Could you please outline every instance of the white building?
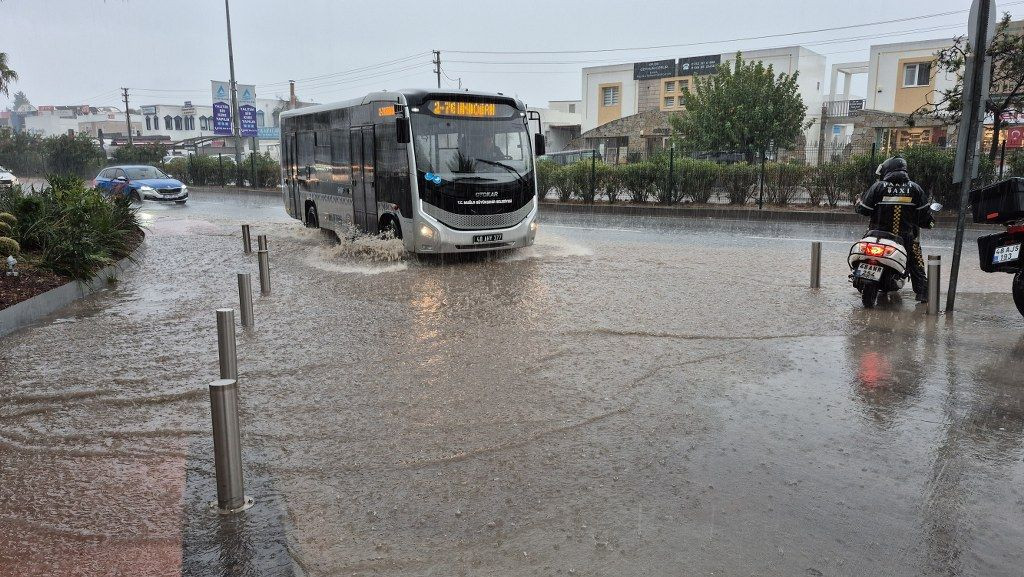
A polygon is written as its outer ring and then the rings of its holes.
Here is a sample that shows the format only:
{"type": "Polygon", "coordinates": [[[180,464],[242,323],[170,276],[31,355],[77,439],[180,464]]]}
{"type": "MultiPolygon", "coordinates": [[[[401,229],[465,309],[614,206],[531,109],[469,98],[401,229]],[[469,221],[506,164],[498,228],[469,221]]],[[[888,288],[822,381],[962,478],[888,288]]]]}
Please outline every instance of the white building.
{"type": "MultiPolygon", "coordinates": [[[[79,106],[38,106],[33,114],[24,117],[24,129],[30,133],[46,136],[85,133],[97,138],[101,130],[105,135],[116,134],[123,135],[128,130],[124,112],[112,107],[91,107],[87,105],[79,106]]],[[[142,127],[137,118],[132,118],[132,131],[138,134],[142,127]]]]}
{"type": "MultiPolygon", "coordinates": [[[[582,106],[579,100],[567,101],[549,101],[547,108],[536,108],[530,107],[529,110],[539,112],[541,119],[541,126],[545,139],[547,152],[556,152],[564,150],[569,143],[580,136],[581,128],[582,114],[576,111],[582,106]]],[[[536,122],[529,122],[531,133],[537,133],[537,127],[536,122]]]]}

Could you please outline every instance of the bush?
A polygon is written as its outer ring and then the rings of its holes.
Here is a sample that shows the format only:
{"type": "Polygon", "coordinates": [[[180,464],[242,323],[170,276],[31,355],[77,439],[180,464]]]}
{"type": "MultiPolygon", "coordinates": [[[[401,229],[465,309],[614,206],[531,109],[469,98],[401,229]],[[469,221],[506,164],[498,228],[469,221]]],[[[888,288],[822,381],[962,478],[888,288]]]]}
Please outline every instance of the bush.
{"type": "MultiPolygon", "coordinates": [[[[603,162],[596,162],[592,167],[592,177],[597,181],[593,184],[596,193],[603,192],[611,205],[616,202],[619,191],[619,185],[617,167],[616,165],[610,165],[603,162]]],[[[590,183],[588,179],[588,196],[590,183]]],[[[593,203],[593,198],[589,201],[593,203]]]]}
{"type": "Polygon", "coordinates": [[[80,179],[50,177],[50,187],[37,194],[25,197],[19,189],[0,192],[0,211],[11,213],[17,220],[16,240],[20,242],[20,248],[36,266],[68,277],[85,280],[90,278],[103,266],[130,253],[140,229],[136,213],[126,197],[112,197],[108,200],[97,191],[88,189],[80,179]]]}
{"type": "Polygon", "coordinates": [[[13,227],[17,222],[16,217],[12,214],[5,212],[0,212],[0,222],[5,222],[13,227]]]}
{"type": "Polygon", "coordinates": [[[0,237],[4,236],[8,236],[12,233],[13,229],[12,225],[4,221],[0,221],[0,237]]]}
{"type": "Polygon", "coordinates": [[[242,167],[242,177],[249,181],[250,185],[254,185],[261,188],[275,188],[281,183],[281,168],[279,163],[270,156],[269,152],[261,155],[252,153],[247,156],[243,162],[242,167]],[[253,169],[255,163],[255,173],[253,169]]]}
{"type": "Polygon", "coordinates": [[[545,199],[548,193],[552,188],[556,187],[559,177],[558,173],[561,168],[556,162],[546,159],[538,160],[536,167],[538,190],[538,198],[542,200],[545,199]]]}
{"type": "MultiPolygon", "coordinates": [[[[900,153],[907,162],[913,179],[932,195],[932,199],[948,207],[959,207],[960,185],[953,182],[955,155],[955,149],[943,149],[930,145],[920,145],[903,149],[900,153]]],[[[979,177],[972,187],[980,186],[994,180],[995,172],[994,163],[988,159],[987,154],[980,157],[979,177]]]]}
{"type": "Polygon", "coordinates": [[[676,161],[675,171],[679,198],[675,201],[681,200],[684,196],[689,196],[694,203],[707,203],[713,194],[714,188],[718,182],[722,171],[721,166],[712,161],[683,158],[676,161]]]}
{"type": "Polygon", "coordinates": [[[744,205],[751,196],[751,189],[758,182],[759,174],[759,166],[743,162],[721,167],[720,178],[720,184],[725,190],[730,203],[744,205]]]}
{"type": "Polygon", "coordinates": [[[842,184],[843,168],[841,164],[835,163],[825,163],[809,169],[809,174],[807,186],[811,206],[819,206],[824,199],[828,205],[833,207],[837,205],[842,195],[842,184]]]}
{"type": "MultiPolygon", "coordinates": [[[[229,184],[235,182],[235,164],[233,158],[226,156],[219,158],[215,156],[192,155],[184,157],[176,157],[164,165],[165,170],[170,173],[176,178],[189,185],[212,186],[217,186],[229,184]]],[[[275,178],[280,179],[279,171],[275,178]]],[[[251,168],[251,164],[246,164],[246,166],[251,168]]]]}
{"type": "Polygon", "coordinates": [[[869,188],[877,179],[875,172],[878,162],[873,162],[871,155],[854,155],[845,164],[841,165],[839,178],[841,193],[851,203],[856,203],[861,194],[869,188]]]}
{"type": "Polygon", "coordinates": [[[46,170],[46,157],[43,146],[44,141],[42,137],[23,131],[16,132],[9,128],[0,128],[0,165],[21,176],[32,175],[42,175],[46,170]]]}
{"type": "Polygon", "coordinates": [[[790,204],[800,187],[804,184],[807,174],[807,167],[801,164],[783,163],[770,163],[765,170],[765,177],[766,201],[780,206],[790,204]]]}
{"type": "Polygon", "coordinates": [[[6,259],[9,256],[18,256],[21,250],[19,243],[11,238],[3,236],[0,236],[0,258],[6,259]]]}
{"type": "Polygon", "coordinates": [[[148,144],[139,146],[131,145],[126,145],[119,148],[112,154],[113,158],[117,163],[128,164],[138,164],[155,165],[161,163],[167,152],[167,147],[161,144],[148,144]]]}
{"type": "Polygon", "coordinates": [[[639,162],[632,164],[618,165],[616,169],[618,181],[622,187],[628,192],[631,202],[641,204],[645,203],[655,186],[654,178],[656,170],[652,162],[639,162]]]}
{"type": "Polygon", "coordinates": [[[1021,155],[1019,150],[1015,150],[1006,161],[1006,169],[1008,173],[1004,176],[1024,177],[1024,155],[1021,155]]]}
{"type": "Polygon", "coordinates": [[[573,198],[578,198],[586,202],[592,203],[595,195],[591,193],[590,171],[591,167],[591,162],[587,161],[581,161],[564,166],[562,170],[559,188],[560,192],[559,197],[563,202],[573,198]]]}

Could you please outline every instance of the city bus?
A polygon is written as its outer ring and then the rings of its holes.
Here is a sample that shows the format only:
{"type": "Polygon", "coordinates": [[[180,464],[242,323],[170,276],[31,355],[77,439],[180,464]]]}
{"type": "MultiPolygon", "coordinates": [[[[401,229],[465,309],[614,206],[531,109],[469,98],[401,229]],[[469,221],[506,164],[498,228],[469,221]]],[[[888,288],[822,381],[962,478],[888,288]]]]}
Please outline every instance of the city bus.
{"type": "Polygon", "coordinates": [[[536,236],[538,204],[534,157],[545,153],[543,136],[530,137],[529,122],[540,118],[520,101],[500,94],[464,91],[403,90],[372,93],[360,99],[287,111],[280,116],[283,196],[287,213],[310,227],[331,229],[343,238],[353,230],[372,235],[388,233],[401,240],[408,251],[419,253],[451,253],[511,249],[532,245],[536,236]]]}

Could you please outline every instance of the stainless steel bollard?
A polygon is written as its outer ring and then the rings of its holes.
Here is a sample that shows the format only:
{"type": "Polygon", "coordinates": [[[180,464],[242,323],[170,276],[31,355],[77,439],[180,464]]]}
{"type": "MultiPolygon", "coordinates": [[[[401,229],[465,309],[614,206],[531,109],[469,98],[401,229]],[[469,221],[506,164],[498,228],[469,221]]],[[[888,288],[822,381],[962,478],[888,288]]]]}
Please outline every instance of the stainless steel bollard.
{"type": "Polygon", "coordinates": [[[237,364],[237,356],[234,313],[234,309],[217,309],[216,313],[217,325],[219,367],[221,379],[237,379],[238,375],[237,364]]]}
{"type": "Polygon", "coordinates": [[[264,233],[263,235],[258,235],[257,239],[258,243],[258,250],[268,250],[267,243],[267,237],[264,233]]]}
{"type": "Polygon", "coordinates": [[[821,255],[822,243],[819,241],[813,241],[811,248],[811,265],[810,288],[815,289],[820,288],[821,266],[821,255]]]}
{"type": "Polygon", "coordinates": [[[928,276],[928,315],[938,315],[940,294],[941,266],[941,255],[929,255],[927,272],[928,276]]]}
{"type": "Polygon", "coordinates": [[[241,325],[244,327],[250,327],[254,326],[253,313],[253,307],[251,281],[251,275],[248,273],[238,273],[237,278],[240,302],[240,309],[241,325]]]}
{"type": "Polygon", "coordinates": [[[269,264],[269,254],[267,250],[261,248],[258,252],[259,273],[260,277],[261,293],[264,297],[270,295],[271,291],[269,264]]]}
{"type": "Polygon", "coordinates": [[[217,494],[217,501],[210,503],[210,507],[223,514],[240,512],[252,506],[254,502],[253,498],[245,496],[244,489],[238,408],[238,385],[236,379],[222,379],[209,384],[217,494]]]}
{"type": "Polygon", "coordinates": [[[251,237],[250,232],[250,228],[248,224],[242,224],[242,233],[244,254],[248,255],[252,254],[251,237]]]}

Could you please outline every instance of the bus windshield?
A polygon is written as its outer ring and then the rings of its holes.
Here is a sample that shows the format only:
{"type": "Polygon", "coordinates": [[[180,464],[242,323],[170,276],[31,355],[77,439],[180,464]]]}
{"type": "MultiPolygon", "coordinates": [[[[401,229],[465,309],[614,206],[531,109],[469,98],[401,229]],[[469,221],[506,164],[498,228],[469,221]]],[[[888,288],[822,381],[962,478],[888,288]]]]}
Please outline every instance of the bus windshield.
{"type": "Polygon", "coordinates": [[[478,180],[495,181],[505,181],[523,177],[531,171],[533,166],[530,139],[524,118],[517,114],[508,118],[467,118],[435,116],[427,113],[412,113],[412,129],[417,170],[424,173],[431,172],[447,179],[455,180],[470,179],[474,175],[478,180]]]}

